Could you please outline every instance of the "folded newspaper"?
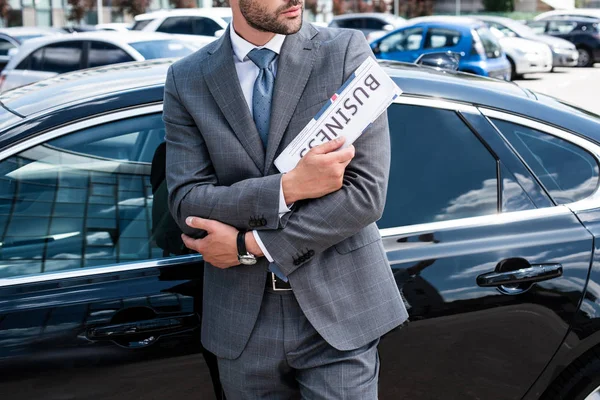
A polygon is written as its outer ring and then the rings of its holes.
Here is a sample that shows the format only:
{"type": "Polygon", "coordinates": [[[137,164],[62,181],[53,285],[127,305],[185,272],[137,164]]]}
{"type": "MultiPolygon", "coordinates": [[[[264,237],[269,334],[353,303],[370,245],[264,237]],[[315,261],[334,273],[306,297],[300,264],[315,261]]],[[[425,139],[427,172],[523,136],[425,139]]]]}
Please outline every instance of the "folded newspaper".
{"type": "Polygon", "coordinates": [[[341,136],[347,137],[344,147],[351,145],[391,104],[396,97],[402,94],[401,90],[373,58],[368,57],[322,108],[318,113],[276,159],[274,163],[280,172],[287,172],[293,169],[304,155],[312,148],[341,136]]]}

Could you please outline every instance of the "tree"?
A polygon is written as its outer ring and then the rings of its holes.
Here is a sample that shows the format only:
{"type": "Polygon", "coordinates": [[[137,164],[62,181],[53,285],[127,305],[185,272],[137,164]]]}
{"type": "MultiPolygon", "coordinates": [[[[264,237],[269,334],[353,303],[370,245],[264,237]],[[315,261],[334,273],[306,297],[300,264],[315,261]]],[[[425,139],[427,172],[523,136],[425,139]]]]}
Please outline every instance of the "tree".
{"type": "Polygon", "coordinates": [[[514,4],[513,0],[483,0],[483,4],[486,11],[491,12],[507,12],[514,11],[514,4]]]}
{"type": "Polygon", "coordinates": [[[197,5],[196,0],[169,0],[169,3],[175,8],[193,8],[197,7],[197,5]]]}
{"type": "Polygon", "coordinates": [[[68,21],[74,21],[77,23],[82,20],[85,14],[86,10],[92,9],[95,4],[93,0],[68,0],[68,4],[72,7],[71,8],[67,17],[68,21]]]}
{"type": "Polygon", "coordinates": [[[115,0],[114,3],[117,6],[120,13],[126,13],[133,16],[140,14],[145,13],[150,4],[150,0],[115,0]]]}
{"type": "Polygon", "coordinates": [[[333,5],[332,10],[334,15],[338,15],[343,14],[346,12],[346,0],[333,0],[333,5]]]}

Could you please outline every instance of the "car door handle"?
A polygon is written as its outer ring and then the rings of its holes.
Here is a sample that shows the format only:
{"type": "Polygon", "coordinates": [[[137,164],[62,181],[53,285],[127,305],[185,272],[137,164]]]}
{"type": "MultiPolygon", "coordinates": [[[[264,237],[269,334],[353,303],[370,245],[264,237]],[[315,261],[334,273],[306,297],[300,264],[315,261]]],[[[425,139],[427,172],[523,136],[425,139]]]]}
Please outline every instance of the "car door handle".
{"type": "Polygon", "coordinates": [[[116,340],[129,337],[138,337],[141,335],[147,335],[158,336],[188,331],[199,326],[198,318],[195,313],[187,315],[160,318],[109,325],[90,328],[87,333],[87,338],[91,340],[116,340]]]}
{"type": "Polygon", "coordinates": [[[482,287],[490,287],[517,284],[530,282],[532,283],[551,279],[562,276],[563,269],[561,264],[538,264],[528,267],[512,271],[494,272],[481,275],[477,277],[477,284],[482,287]]]}

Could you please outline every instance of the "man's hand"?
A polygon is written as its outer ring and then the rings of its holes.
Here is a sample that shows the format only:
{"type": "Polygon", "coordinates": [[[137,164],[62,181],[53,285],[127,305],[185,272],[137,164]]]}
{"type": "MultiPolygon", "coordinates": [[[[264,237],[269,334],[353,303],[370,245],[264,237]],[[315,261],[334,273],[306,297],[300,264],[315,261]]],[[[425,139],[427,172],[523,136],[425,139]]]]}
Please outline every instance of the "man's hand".
{"type": "Polygon", "coordinates": [[[189,227],[205,230],[209,234],[201,239],[194,239],[182,233],[182,239],[186,247],[203,255],[205,261],[218,268],[224,269],[239,265],[236,239],[237,239],[238,230],[230,226],[217,221],[199,218],[200,217],[188,217],[185,222],[189,227]]]}
{"type": "Polygon", "coordinates": [[[341,189],[343,183],[344,173],[347,166],[354,157],[355,151],[353,146],[337,151],[345,142],[345,137],[341,137],[313,148],[301,159],[296,167],[288,173],[283,175],[282,182],[283,193],[287,204],[291,204],[297,201],[305,199],[318,198],[341,189]]]}

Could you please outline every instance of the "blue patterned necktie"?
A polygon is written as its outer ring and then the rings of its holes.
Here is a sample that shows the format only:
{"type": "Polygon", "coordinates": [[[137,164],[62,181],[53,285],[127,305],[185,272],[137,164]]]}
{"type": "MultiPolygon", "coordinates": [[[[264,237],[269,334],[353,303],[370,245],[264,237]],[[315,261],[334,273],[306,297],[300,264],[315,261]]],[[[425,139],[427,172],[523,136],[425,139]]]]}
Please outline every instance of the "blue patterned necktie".
{"type": "MultiPolygon", "coordinates": [[[[259,73],[254,84],[253,95],[253,117],[258,131],[264,147],[267,147],[270,124],[272,97],[274,88],[275,78],[272,68],[273,62],[278,54],[266,48],[261,49],[255,48],[249,52],[248,57],[259,69],[259,73]]],[[[269,271],[274,273],[277,277],[287,282],[287,278],[276,264],[270,262],[269,267],[269,271]]]]}
{"type": "Polygon", "coordinates": [[[271,67],[277,54],[271,50],[265,48],[261,49],[256,48],[249,52],[248,57],[259,69],[259,73],[254,85],[252,106],[253,110],[253,118],[262,141],[265,148],[267,147],[268,137],[270,126],[271,108],[275,77],[271,67]]]}

